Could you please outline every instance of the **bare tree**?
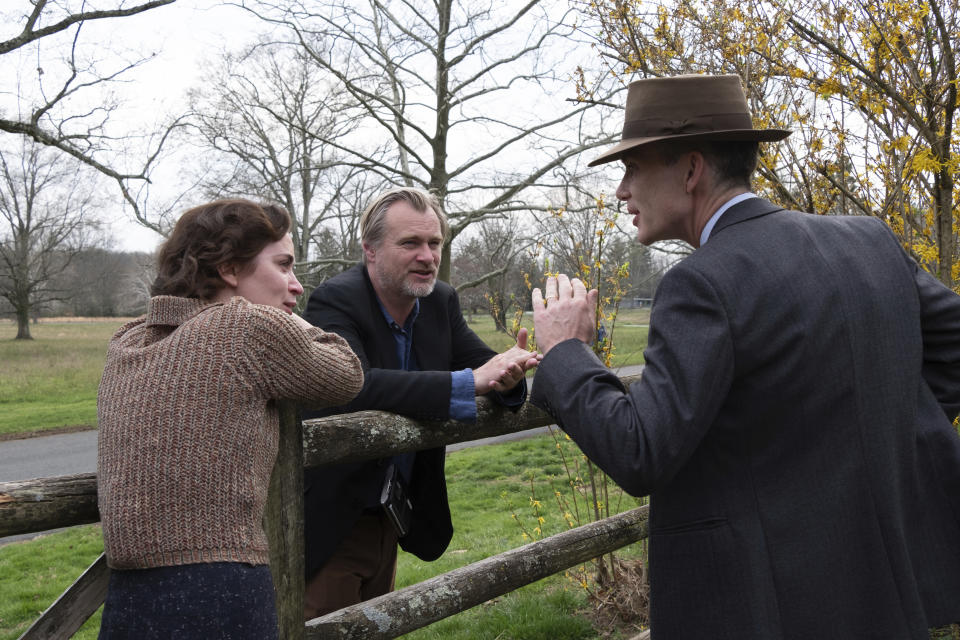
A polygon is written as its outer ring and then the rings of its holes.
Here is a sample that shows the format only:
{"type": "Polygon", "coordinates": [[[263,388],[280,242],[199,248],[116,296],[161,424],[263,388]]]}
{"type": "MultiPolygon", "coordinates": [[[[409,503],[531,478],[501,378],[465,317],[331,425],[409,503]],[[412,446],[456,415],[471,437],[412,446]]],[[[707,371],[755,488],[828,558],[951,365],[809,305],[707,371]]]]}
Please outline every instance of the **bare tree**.
{"type": "Polygon", "coordinates": [[[461,299],[461,306],[466,307],[471,313],[477,308],[482,308],[492,317],[498,330],[512,333],[510,318],[517,312],[526,309],[529,296],[525,278],[536,265],[533,256],[536,239],[523,238],[516,215],[502,218],[488,218],[475,225],[470,238],[460,244],[452,263],[457,289],[461,299]]]}
{"type": "MultiPolygon", "coordinates": [[[[133,4],[119,0],[97,3],[99,7],[112,4],[114,8],[88,8],[87,2],[64,2],[44,0],[18,0],[20,7],[4,6],[0,11],[0,17],[8,29],[13,26],[20,30],[0,42],[0,59],[7,70],[30,68],[31,72],[25,75],[8,71],[6,82],[17,83],[10,91],[18,100],[14,112],[0,111],[0,132],[28,137],[37,143],[57,149],[114,180],[140,222],[156,230],[157,226],[148,220],[138,201],[137,188],[148,180],[148,174],[174,124],[147,136],[132,169],[119,160],[125,150],[118,146],[117,134],[108,125],[117,105],[105,90],[120,80],[123,75],[149,58],[130,58],[117,55],[104,60],[101,42],[91,42],[83,38],[85,25],[104,20],[121,19],[173,3],[177,0],[154,0],[133,4]]],[[[127,145],[134,140],[131,135],[121,137],[127,145]]]]}
{"type": "Polygon", "coordinates": [[[213,198],[227,193],[266,198],[283,204],[295,219],[292,231],[297,261],[316,270],[333,261],[338,267],[351,258],[337,239],[345,229],[348,237],[361,202],[368,194],[358,190],[370,178],[359,167],[342,161],[343,153],[322,140],[347,137],[357,126],[356,112],[350,113],[352,99],[299,48],[261,42],[240,54],[225,54],[211,75],[221,80],[191,91],[191,135],[206,159],[202,187],[213,198]]]}
{"type": "Polygon", "coordinates": [[[31,311],[44,304],[65,299],[71,295],[72,291],[55,287],[52,282],[68,268],[75,257],[88,244],[97,224],[93,214],[97,209],[96,186],[84,165],[42,145],[23,138],[16,153],[0,149],[0,275],[0,295],[10,303],[18,322],[17,339],[31,339],[29,325],[31,311]]]}
{"type": "MultiPolygon", "coordinates": [[[[557,186],[554,171],[589,148],[609,142],[610,136],[600,135],[589,104],[566,100],[574,96],[572,51],[575,32],[564,24],[565,13],[555,16],[539,0],[510,4],[449,0],[390,3],[379,0],[333,0],[319,1],[237,0],[237,4],[290,31],[292,40],[344,87],[361,107],[365,123],[353,136],[319,136],[322,142],[340,150],[351,164],[379,174],[392,183],[426,188],[437,195],[450,216],[453,239],[471,224],[490,216],[524,210],[539,196],[532,192],[557,186]],[[380,157],[386,142],[390,158],[380,157]]],[[[450,242],[445,247],[440,277],[449,281],[450,242]]]]}
{"type": "Polygon", "coordinates": [[[692,248],[685,243],[659,242],[647,248],[636,241],[636,231],[622,211],[622,203],[593,195],[604,191],[597,178],[584,180],[570,179],[564,189],[551,194],[556,207],[544,212],[533,212],[538,232],[538,259],[542,260],[545,272],[558,272],[577,275],[590,287],[598,288],[605,297],[615,288],[617,296],[632,304],[632,298],[651,298],[665,268],[676,261],[676,255],[688,255],[692,248]]]}

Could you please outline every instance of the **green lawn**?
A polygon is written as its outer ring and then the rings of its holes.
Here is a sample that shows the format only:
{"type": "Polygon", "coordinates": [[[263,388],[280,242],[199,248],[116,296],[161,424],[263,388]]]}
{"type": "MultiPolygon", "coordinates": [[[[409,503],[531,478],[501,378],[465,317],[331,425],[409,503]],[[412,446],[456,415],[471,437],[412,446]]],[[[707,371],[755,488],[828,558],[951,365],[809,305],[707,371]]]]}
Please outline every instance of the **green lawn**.
{"type": "MultiPolygon", "coordinates": [[[[531,480],[537,497],[552,496],[552,488],[563,484],[564,473],[553,437],[543,436],[522,441],[463,450],[449,454],[447,465],[448,488],[456,533],[447,552],[437,562],[427,563],[401,552],[397,580],[399,588],[525,544],[526,540],[512,513],[531,521],[531,480]]],[[[415,639],[473,640],[478,639],[577,640],[600,637],[587,618],[580,613],[587,607],[586,593],[576,581],[558,574],[406,636],[415,639]]],[[[0,547],[0,640],[13,640],[103,551],[99,526],[78,527],[34,540],[0,547]]],[[[542,511],[544,535],[567,529],[562,514],[545,499],[542,511]]],[[[86,624],[74,638],[94,640],[99,624],[99,614],[86,624]]],[[[614,511],[631,509],[637,501],[625,496],[614,511]]],[[[612,638],[630,637],[616,634],[612,638]]]]}
{"type": "MultiPolygon", "coordinates": [[[[447,463],[448,488],[455,529],[453,540],[444,556],[434,563],[425,563],[401,552],[396,586],[403,587],[524,544],[524,538],[512,514],[531,520],[531,475],[537,497],[550,496],[552,488],[563,484],[564,473],[553,438],[545,436],[527,440],[458,451],[449,455],[447,463]]],[[[586,594],[576,581],[560,573],[403,637],[412,639],[459,640],[584,640],[603,637],[613,640],[633,637],[634,630],[629,628],[606,636],[594,629],[585,613],[589,609],[586,594]]],[[[0,547],[0,640],[14,640],[103,551],[99,526],[93,525],[74,528],[27,542],[15,543],[0,547]]],[[[543,499],[544,534],[556,533],[567,527],[561,514],[543,499]]],[[[99,612],[73,637],[82,640],[95,640],[99,627],[99,612]]],[[[931,630],[930,640],[960,640],[960,627],[931,630]]],[[[613,512],[628,510],[637,502],[626,496],[616,501],[612,496],[613,512]]],[[[627,557],[640,554],[640,542],[619,552],[627,557]]]]}
{"type": "MultiPolygon", "coordinates": [[[[552,437],[542,437],[455,452],[448,457],[447,476],[455,533],[449,549],[439,561],[428,564],[401,553],[396,586],[403,587],[526,543],[522,529],[532,533],[542,516],[542,536],[566,529],[564,514],[552,499],[554,489],[564,489],[566,474],[552,437]]],[[[10,322],[0,324],[0,435],[64,425],[95,425],[95,398],[107,342],[122,320],[90,323],[42,323],[31,327],[36,340],[23,342],[12,340],[16,329],[10,322]]],[[[588,596],[576,580],[559,574],[406,636],[415,639],[545,639],[583,639],[601,637],[584,614],[588,596]]],[[[103,551],[99,526],[77,527],[31,541],[0,546],[0,640],[14,640],[103,551]]],[[[620,315],[614,338],[618,345],[614,365],[639,363],[646,334],[647,311],[630,311],[620,315]]],[[[491,320],[477,316],[470,326],[495,349],[502,350],[511,345],[511,337],[495,331],[491,320]]],[[[92,640],[96,637],[100,618],[98,613],[73,637],[92,640]]],[[[637,502],[628,496],[609,497],[613,514],[633,507],[637,502]]],[[[932,632],[930,637],[960,639],[960,629],[932,632]]],[[[641,544],[624,550],[626,556],[638,556],[641,544]]],[[[568,451],[568,462],[578,458],[568,451]]],[[[561,448],[569,446],[561,437],[561,448]]]]}
{"type": "Polygon", "coordinates": [[[0,322],[0,362],[5,363],[0,370],[0,435],[79,425],[96,426],[96,395],[109,338],[122,325],[123,319],[105,321],[68,323],[43,322],[30,326],[34,340],[15,341],[16,327],[12,322],[0,322]]]}
{"type": "MultiPolygon", "coordinates": [[[[102,537],[99,525],[87,525],[48,535],[31,541],[13,543],[0,547],[0,640],[16,640],[36,619],[103,551],[102,537]]],[[[78,639],[95,640],[99,629],[100,615],[99,610],[73,637],[78,639]]]]}
{"type": "MultiPolygon", "coordinates": [[[[614,368],[621,366],[643,364],[643,351],[646,347],[650,309],[632,309],[620,311],[615,325],[607,323],[613,334],[614,350],[612,364],[614,368]]],[[[505,333],[496,330],[493,320],[489,316],[475,315],[469,319],[469,326],[492,348],[498,351],[503,351],[514,343],[513,339],[505,333]]],[[[525,313],[521,325],[532,332],[533,328],[532,313],[525,313]]]]}
{"type": "MultiPolygon", "coordinates": [[[[94,428],[96,424],[96,396],[109,338],[127,319],[84,322],[43,322],[30,326],[34,340],[15,341],[16,327],[12,321],[0,322],[0,385],[0,437],[66,427],[83,426],[94,428]]],[[[648,311],[630,311],[622,314],[614,331],[615,350],[613,366],[642,363],[642,351],[646,344],[648,311]]],[[[475,315],[469,326],[496,351],[503,351],[514,343],[510,335],[497,331],[490,316],[475,315]]],[[[523,325],[532,330],[532,317],[528,313],[523,325]]]]}

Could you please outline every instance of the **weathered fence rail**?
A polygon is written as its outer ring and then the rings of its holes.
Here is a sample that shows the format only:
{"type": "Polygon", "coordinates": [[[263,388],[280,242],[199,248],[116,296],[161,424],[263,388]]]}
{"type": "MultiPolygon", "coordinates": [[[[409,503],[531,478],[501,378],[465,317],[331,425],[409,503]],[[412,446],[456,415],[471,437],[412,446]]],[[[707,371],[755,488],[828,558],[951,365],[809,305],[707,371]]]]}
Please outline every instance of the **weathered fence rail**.
{"type": "Polygon", "coordinates": [[[396,637],[450,616],[568,568],[647,537],[647,507],[643,506],[618,515],[585,525],[480,561],[386,595],[353,605],[308,622],[306,626],[306,638],[311,640],[332,639],[357,639],[378,640],[396,637]]]}
{"type": "Polygon", "coordinates": [[[363,411],[351,414],[349,421],[340,416],[303,421],[304,467],[314,467],[336,462],[354,462],[512,433],[548,425],[554,422],[548,414],[527,403],[514,414],[481,398],[478,403],[478,418],[475,424],[452,421],[417,421],[395,414],[377,411],[363,411]]]}
{"type": "Polygon", "coordinates": [[[0,483],[0,537],[39,532],[57,528],[98,522],[100,518],[97,505],[96,473],[85,474],[0,483]]]}
{"type": "MultiPolygon", "coordinates": [[[[393,414],[370,411],[299,422],[292,406],[281,407],[280,445],[264,522],[271,545],[271,565],[276,589],[281,639],[290,640],[305,638],[391,638],[449,616],[557,572],[644,538],[647,534],[645,507],[571,530],[476,563],[303,624],[303,468],[338,462],[358,461],[522,431],[553,423],[548,414],[528,404],[515,414],[480,399],[477,423],[416,421],[393,414]]],[[[0,537],[35,532],[98,521],[95,473],[15,482],[0,483],[0,537]]],[[[68,639],[102,603],[109,573],[101,556],[20,638],[68,639]]],[[[640,378],[636,375],[621,378],[627,385],[640,378]]]]}

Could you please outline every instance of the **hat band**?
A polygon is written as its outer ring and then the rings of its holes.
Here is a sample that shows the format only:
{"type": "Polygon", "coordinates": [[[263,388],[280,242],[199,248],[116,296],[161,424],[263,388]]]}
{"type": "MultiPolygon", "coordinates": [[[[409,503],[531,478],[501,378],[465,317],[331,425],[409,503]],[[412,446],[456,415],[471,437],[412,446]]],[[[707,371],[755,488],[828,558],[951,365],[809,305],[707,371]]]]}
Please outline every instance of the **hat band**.
{"type": "Polygon", "coordinates": [[[715,114],[675,120],[663,118],[650,118],[633,120],[624,123],[622,139],[642,138],[712,132],[726,130],[749,130],[753,128],[750,115],[742,113],[732,113],[730,114],[715,114]]]}

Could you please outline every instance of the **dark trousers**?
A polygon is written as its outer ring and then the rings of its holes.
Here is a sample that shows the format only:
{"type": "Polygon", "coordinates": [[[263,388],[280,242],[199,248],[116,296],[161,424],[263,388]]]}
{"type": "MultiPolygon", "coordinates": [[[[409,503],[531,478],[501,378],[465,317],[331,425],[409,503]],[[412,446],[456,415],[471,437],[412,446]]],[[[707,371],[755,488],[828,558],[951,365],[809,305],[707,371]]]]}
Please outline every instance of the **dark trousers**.
{"type": "Polygon", "coordinates": [[[397,558],[397,535],[392,525],[384,514],[377,512],[362,515],[329,560],[307,580],[304,615],[306,620],[321,616],[349,605],[358,603],[389,592],[393,589],[397,558]]]}
{"type": "Polygon", "coordinates": [[[265,565],[253,566],[240,563],[203,563],[141,570],[112,570],[99,635],[99,640],[276,640],[278,631],[274,589],[269,567],[265,565]]]}

